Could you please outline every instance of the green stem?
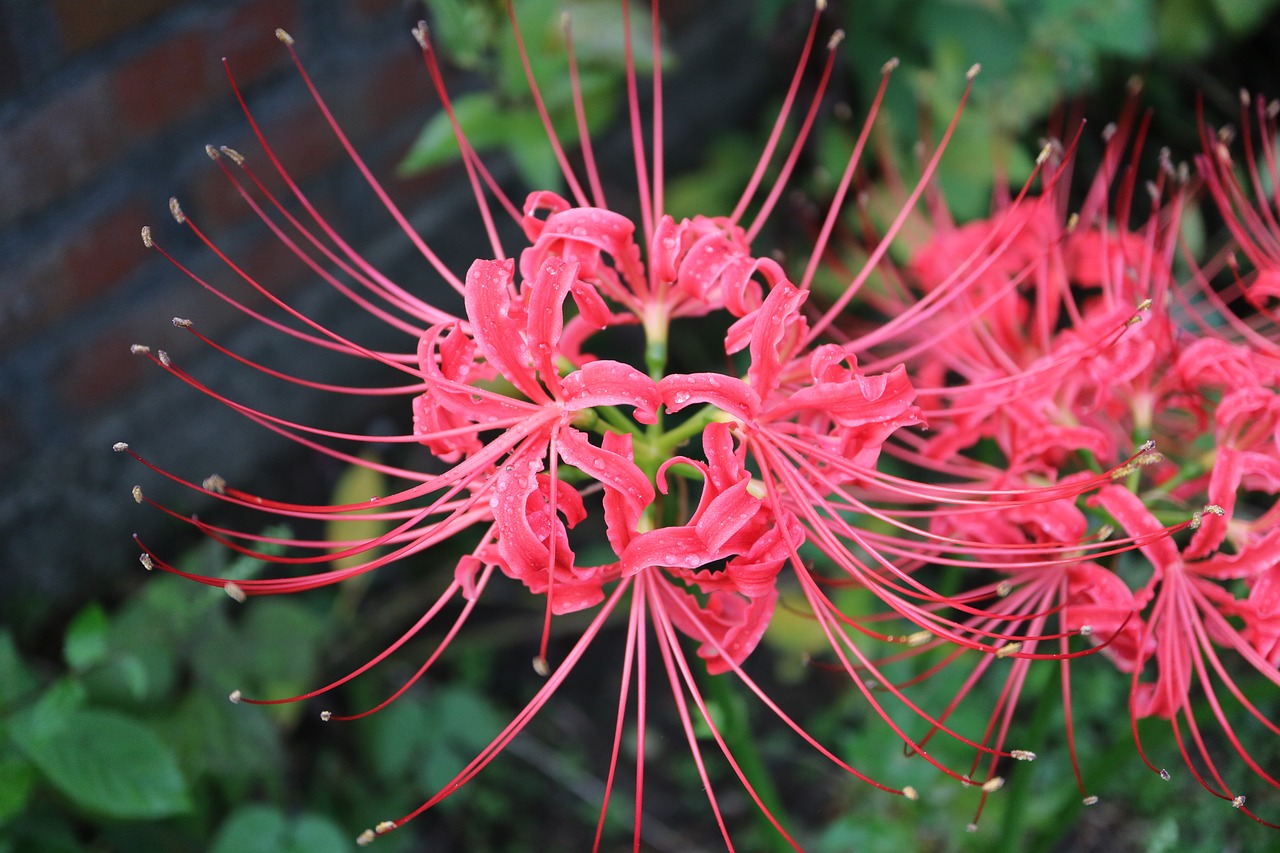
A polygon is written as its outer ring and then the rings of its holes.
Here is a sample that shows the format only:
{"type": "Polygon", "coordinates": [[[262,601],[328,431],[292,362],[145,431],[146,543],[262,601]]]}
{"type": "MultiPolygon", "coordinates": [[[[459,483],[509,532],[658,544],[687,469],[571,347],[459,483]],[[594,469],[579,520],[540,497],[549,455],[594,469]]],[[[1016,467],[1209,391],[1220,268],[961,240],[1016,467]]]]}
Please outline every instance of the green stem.
{"type": "MultiPolygon", "coordinates": [[[[754,789],[760,801],[782,826],[792,825],[786,816],[783,804],[770,772],[763,761],[745,715],[739,703],[741,696],[731,688],[727,675],[713,676],[704,674],[700,680],[705,684],[704,693],[722,713],[718,729],[743,774],[754,789]]],[[[755,811],[764,831],[764,837],[769,840],[767,849],[790,853],[794,848],[784,839],[762,811],[755,811]]]]}

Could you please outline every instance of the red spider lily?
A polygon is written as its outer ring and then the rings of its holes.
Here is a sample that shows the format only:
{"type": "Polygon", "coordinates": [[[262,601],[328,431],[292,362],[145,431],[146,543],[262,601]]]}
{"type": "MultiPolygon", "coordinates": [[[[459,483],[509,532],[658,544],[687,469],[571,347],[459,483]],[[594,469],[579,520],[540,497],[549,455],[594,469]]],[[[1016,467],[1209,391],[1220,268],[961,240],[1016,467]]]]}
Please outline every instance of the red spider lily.
{"type": "MultiPolygon", "coordinates": [[[[581,137],[586,189],[553,131],[526,57],[528,80],[567,182],[570,199],[543,190],[512,204],[458,129],[458,144],[494,254],[457,277],[413,230],[342,134],[283,33],[279,34],[334,132],[386,208],[434,270],[463,297],[464,316],[452,316],[380,274],[319,216],[246,112],[267,158],[304,214],[292,215],[235,151],[209,152],[262,220],[317,277],[412,339],[405,352],[374,350],[341,336],[280,299],[221,252],[173,202],[172,212],[242,280],[288,316],[290,323],[260,314],[184,268],[144,229],[144,241],[226,302],[304,343],[380,363],[397,381],[375,389],[327,385],[268,369],[224,349],[182,320],[191,334],[246,366],[323,393],[402,396],[413,430],[390,438],[341,433],[290,421],[237,403],[184,371],[163,353],[136,348],[170,373],[262,425],[332,458],[375,468],[408,484],[370,504],[312,505],[270,500],[209,479],[198,486],[154,466],[156,472],[225,503],[299,520],[385,520],[390,529],[374,539],[339,542],[247,534],[192,518],[183,520],[240,553],[300,571],[289,577],[232,582],[179,571],[144,545],[143,563],[247,598],[330,585],[389,565],[470,530],[475,546],[453,569],[453,581],[416,624],[367,664],[321,688],[293,698],[234,700],[269,704],[314,698],[368,671],[449,610],[458,613],[437,648],[402,688],[370,710],[326,719],[356,719],[383,708],[417,681],[452,644],[494,578],[504,574],[545,600],[545,620],[534,667],[547,679],[522,710],[455,778],[411,813],[362,834],[362,844],[428,810],[477,775],[546,706],[611,618],[626,619],[614,744],[594,846],[599,849],[629,712],[638,726],[634,847],[640,849],[650,645],[656,643],[683,731],[726,847],[734,845],[694,727],[704,724],[748,795],[786,841],[799,847],[740,766],[709,710],[684,648],[691,639],[711,676],[730,673],[784,724],[829,762],[876,787],[914,799],[916,789],[870,779],[815,739],[743,669],[784,595],[801,602],[829,642],[833,661],[909,750],[954,779],[995,791],[999,760],[1033,756],[1004,745],[1014,701],[1004,702],[998,733],[968,737],[931,713],[888,677],[863,640],[979,654],[974,680],[998,657],[1018,660],[1011,686],[1040,657],[1070,659],[1069,638],[1102,629],[1107,652],[1120,659],[1147,642],[1111,577],[1093,561],[1154,542],[1180,527],[1145,527],[1128,539],[1105,541],[1078,524],[1028,535],[1037,515],[1066,506],[1151,458],[1149,446],[1126,458],[1113,431],[1067,441],[1064,423],[1039,447],[1014,451],[1015,473],[1001,479],[977,462],[931,460],[931,443],[905,432],[929,419],[976,437],[1014,431],[988,422],[1053,424],[1042,410],[1022,419],[1014,404],[1029,397],[1070,407],[1099,390],[1101,376],[1131,359],[1129,327],[1140,299],[1163,299],[1171,213],[1160,208],[1149,229],[1114,240],[1100,221],[1078,232],[1054,224],[1052,202],[1019,196],[999,222],[971,243],[969,259],[934,281],[918,266],[927,293],[878,329],[849,340],[835,323],[884,258],[911,210],[926,191],[960,111],[895,219],[835,304],[807,313],[810,281],[823,258],[889,78],[890,64],[802,276],[794,284],[782,266],[751,247],[789,178],[820,101],[839,39],[832,40],[814,101],[752,223],[741,224],[775,155],[815,39],[820,3],[781,113],[742,200],[729,216],[676,221],[664,213],[659,17],[654,3],[653,138],[643,139],[626,1],[622,15],[640,223],[607,209],[588,139],[581,137]],[[665,356],[671,320],[724,311],[734,320],[724,341],[725,356],[744,359],[744,372],[669,373],[665,356]],[[368,462],[340,445],[373,441],[424,444],[444,466],[437,474],[368,462]],[[613,555],[600,565],[581,565],[570,532],[597,508],[613,555]],[[596,355],[599,336],[634,324],[646,334],[642,366],[596,355]],[[944,595],[931,585],[930,570],[1007,573],[1010,589],[975,581],[960,595],[944,595]],[[552,617],[592,609],[589,623],[559,662],[549,660],[552,617]],[[1102,294],[1081,307],[1066,284],[1038,273],[1045,256],[1029,240],[1102,294]],[[935,327],[960,315],[972,330],[989,312],[994,332],[928,349],[935,327]],[[978,753],[970,772],[955,771],[926,747],[938,732],[978,753]],[[1108,462],[1085,475],[1047,477],[1056,457],[1085,448],[1108,462]],[[845,612],[830,592],[843,586],[864,587],[878,602],[878,614],[845,612]],[[1026,322],[1019,287],[1035,280],[1035,357],[1013,336],[1026,322]],[[522,228],[529,245],[511,257],[498,237],[494,206],[522,228]],[[958,368],[966,383],[958,388],[916,388],[903,361],[936,378],[958,368]],[[882,453],[938,476],[937,482],[916,482],[880,467],[882,453]],[[1053,334],[1059,314],[1075,321],[1075,336],[1053,334]],[[923,720],[929,734],[912,736],[901,712],[923,720]],[[1082,369],[1095,380],[1077,387],[1064,380],[1082,369]],[[268,556],[267,544],[287,546],[287,556],[268,556]],[[1058,643],[1058,652],[1037,653],[1036,643],[1058,643]]],[[[1248,620],[1262,644],[1272,637],[1274,585],[1262,578],[1248,620]]],[[[425,26],[415,32],[444,109],[454,115],[425,26]]],[[[1101,423],[1115,399],[1090,402],[1101,423]]],[[[1053,162],[1047,182],[1055,186],[1065,167],[1053,162]]]]}

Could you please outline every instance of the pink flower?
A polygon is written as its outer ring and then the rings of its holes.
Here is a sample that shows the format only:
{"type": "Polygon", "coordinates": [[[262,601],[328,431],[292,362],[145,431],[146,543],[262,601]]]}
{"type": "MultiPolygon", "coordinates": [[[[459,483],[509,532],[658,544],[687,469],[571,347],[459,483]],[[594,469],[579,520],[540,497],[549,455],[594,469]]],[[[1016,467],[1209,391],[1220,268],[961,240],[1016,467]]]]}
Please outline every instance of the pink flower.
{"type": "MultiPolygon", "coordinates": [[[[344,463],[368,465],[400,481],[397,491],[354,506],[304,505],[261,498],[212,479],[198,485],[155,467],[160,474],[228,504],[304,521],[383,520],[388,532],[369,540],[275,538],[182,518],[234,550],[299,572],[237,582],[180,571],[144,545],[144,563],[247,598],[330,585],[398,562],[470,530],[474,546],[451,568],[448,586],[411,628],[365,666],[301,697],[234,700],[269,704],[315,698],[368,671],[449,610],[457,614],[434,651],[403,687],[368,711],[324,719],[354,719],[386,707],[448,651],[491,584],[513,579],[545,609],[533,667],[546,679],[494,740],[417,808],[360,836],[364,844],[424,813],[477,776],[551,699],[613,619],[624,621],[614,740],[594,846],[599,850],[629,718],[636,732],[634,847],[641,843],[650,665],[661,667],[710,808],[729,849],[732,835],[706,765],[704,727],[747,794],[788,844],[799,846],[751,783],[711,712],[686,650],[691,643],[710,676],[730,676],[820,756],[875,787],[914,799],[916,788],[872,780],[816,739],[743,668],[766,634],[781,601],[812,619],[830,648],[821,652],[910,752],[985,796],[1000,788],[999,762],[1034,756],[1005,745],[1026,674],[1036,660],[1059,661],[1070,722],[1068,661],[1100,650],[1134,678],[1132,714],[1193,721],[1186,698],[1193,678],[1211,692],[1205,661],[1249,711],[1276,731],[1220,671],[1213,645],[1229,645],[1255,665],[1276,655],[1274,567],[1264,566],[1276,519],[1206,525],[1181,556],[1168,537],[1188,524],[1161,525],[1132,493],[1112,483],[1148,467],[1173,501],[1204,487],[1226,508],[1238,489],[1277,484],[1274,388],[1230,386],[1240,374],[1262,375],[1247,353],[1215,370],[1198,367],[1171,320],[1172,260],[1183,193],[1164,171],[1154,187],[1148,222],[1130,230],[1127,215],[1109,220],[1109,194],[1134,118],[1127,112],[1077,220],[1065,218],[1068,166],[1060,149],[1047,148],[1036,169],[1045,193],[1023,191],[983,223],[941,227],[907,267],[899,295],[862,292],[873,276],[893,276],[888,251],[932,179],[960,109],[896,215],[841,293],[822,306],[809,293],[871,129],[868,118],[801,275],[751,246],[789,179],[823,93],[838,39],[833,39],[813,102],[771,188],[761,192],[817,34],[819,7],[778,121],[739,205],[728,215],[676,220],[665,213],[658,12],[654,9],[653,139],[644,137],[624,1],[628,99],[640,214],[636,221],[608,208],[587,138],[580,138],[586,174],[582,182],[552,130],[526,57],[526,73],[569,190],[532,192],[520,206],[503,193],[459,129],[458,143],[493,252],[458,277],[411,228],[315,98],[372,188],[430,266],[462,298],[462,317],[435,306],[380,274],[321,218],[259,133],[267,158],[306,215],[292,215],[234,151],[209,151],[267,225],[315,275],[410,339],[402,351],[381,351],[347,339],[283,301],[226,257],[173,202],[174,216],[289,319],[270,319],[186,270],[145,230],[143,240],[231,305],[307,344],[381,364],[395,379],[373,390],[326,385],[231,357],[278,379],[323,392],[399,395],[413,429],[376,441],[425,446],[436,458],[430,472],[364,461],[348,448],[374,438],[326,430],[247,408],[189,375],[163,353],[137,348],[170,373],[263,426],[344,463]],[[972,675],[940,713],[889,677],[868,639],[890,644],[900,656],[949,647],[940,668],[974,652],[972,675]],[[676,373],[666,358],[672,319],[725,315],[724,363],[676,373]],[[947,719],[998,658],[1015,659],[986,732],[968,735],[947,719]],[[1214,462],[1179,480],[1146,439],[1192,440],[1213,422],[1220,443],[1214,462]],[[1104,561],[1139,548],[1155,566],[1152,584],[1135,594],[1104,561]],[[1111,541],[1094,529],[1077,499],[1102,488],[1097,500],[1131,535],[1111,541]],[[975,751],[969,771],[953,769],[926,747],[939,733],[975,751]],[[566,650],[551,644],[553,619],[586,610],[586,623],[566,650]],[[596,564],[583,564],[578,531],[591,520],[604,526],[596,564]],[[511,254],[498,235],[502,215],[522,230],[528,245],[511,254]],[[637,326],[644,350],[620,357],[608,340],[637,326]],[[868,326],[846,310],[858,295],[885,316],[868,326]],[[1246,579],[1251,595],[1241,602],[1222,588],[1224,579],[1246,579]],[[832,592],[849,586],[866,592],[854,612],[832,592]],[[958,594],[938,592],[938,577],[959,577],[958,594]],[[901,723],[904,712],[927,724],[922,737],[901,723]],[[1192,561],[1230,541],[1240,550],[1192,561]],[[1159,670],[1155,684],[1139,681],[1152,659],[1159,670]],[[1160,358],[1180,366],[1161,377],[1160,358]]],[[[424,26],[415,31],[445,111],[454,112],[424,26]]],[[[889,63],[870,113],[874,117],[893,66],[889,63]]],[[[1214,770],[1211,791],[1233,798],[1214,770]]],[[[1119,187],[1126,209],[1134,178],[1119,187]]]]}

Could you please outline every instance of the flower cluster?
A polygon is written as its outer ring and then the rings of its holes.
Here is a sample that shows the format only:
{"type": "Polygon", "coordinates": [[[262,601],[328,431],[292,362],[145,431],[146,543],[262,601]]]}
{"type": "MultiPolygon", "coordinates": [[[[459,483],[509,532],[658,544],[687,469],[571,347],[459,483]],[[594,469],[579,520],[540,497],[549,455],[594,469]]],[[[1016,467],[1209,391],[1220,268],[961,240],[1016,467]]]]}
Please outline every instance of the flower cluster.
{"type": "MultiPolygon", "coordinates": [[[[382,364],[397,383],[370,390],[329,386],[235,359],[317,392],[401,395],[413,429],[378,441],[425,445],[441,464],[433,474],[362,459],[350,446],[375,439],[298,424],[226,399],[160,352],[134,347],[176,377],[316,452],[400,478],[403,488],[358,505],[303,505],[253,495],[213,478],[191,483],[118,446],[162,474],[225,503],[295,519],[386,521],[387,532],[368,540],[280,539],[184,519],[230,548],[291,569],[284,577],[232,581],[182,572],[144,545],[143,564],[224,588],[237,599],[324,587],[405,560],[447,539],[469,542],[444,592],[403,636],[365,666],[303,697],[232,700],[269,703],[312,699],[369,670],[447,612],[455,615],[439,646],[406,685],[372,710],[325,720],[353,719],[385,707],[445,654],[490,586],[507,577],[544,602],[545,618],[533,665],[545,681],[506,729],[418,809],[361,835],[364,844],[432,807],[477,775],[542,709],[611,620],[625,621],[613,749],[595,844],[599,846],[630,715],[637,730],[635,841],[639,846],[649,659],[655,644],[683,732],[727,847],[731,836],[702,755],[704,726],[747,793],[787,842],[799,847],[736,761],[711,712],[686,648],[692,646],[709,676],[731,676],[820,756],[875,787],[915,799],[915,787],[870,778],[814,737],[744,670],[783,601],[812,620],[828,645],[823,665],[842,673],[909,751],[986,796],[1001,787],[1000,762],[1035,756],[1005,744],[1024,678],[1036,660],[1060,662],[1069,717],[1069,663],[1099,651],[1132,677],[1131,716],[1169,719],[1192,769],[1210,791],[1248,812],[1242,795],[1222,778],[1191,701],[1197,688],[1233,752],[1270,785],[1223,709],[1224,692],[1273,734],[1280,729],[1239,687],[1218,651],[1227,648],[1275,684],[1280,660],[1279,348],[1267,328],[1280,275],[1280,226],[1238,183],[1223,142],[1209,135],[1197,169],[1253,269],[1222,289],[1205,268],[1176,281],[1180,212],[1189,199],[1188,179],[1163,160],[1140,225],[1135,158],[1145,132],[1130,111],[1110,130],[1103,164],[1079,210],[1070,214],[1071,149],[1047,145],[1028,184],[983,221],[957,227],[937,216],[929,237],[899,269],[890,251],[932,180],[964,102],[919,176],[834,299],[811,291],[819,267],[839,273],[830,243],[893,67],[892,62],[799,276],[752,246],[790,178],[822,97],[839,39],[831,39],[819,87],[789,150],[779,146],[819,32],[820,2],[790,89],[755,173],[732,214],[675,220],[663,206],[660,31],[655,3],[652,139],[642,137],[637,75],[624,1],[629,101],[640,214],[637,222],[608,208],[587,137],[579,138],[587,185],[542,113],[569,190],[511,201],[458,129],[458,143],[493,250],[458,277],[411,228],[335,125],[332,129],[421,254],[462,299],[456,316],[381,275],[323,220],[253,124],[266,157],[303,213],[274,196],[238,151],[208,152],[281,242],[320,279],[408,336],[404,352],[368,348],[305,316],[224,256],[232,272],[280,311],[262,315],[180,265],[146,228],[142,238],[217,296],[305,343],[382,364]],[[886,670],[887,661],[926,654],[935,669],[966,661],[973,671],[947,707],[932,711],[886,670]],[[722,316],[724,363],[696,372],[673,371],[666,354],[673,321],[722,316]],[[1000,659],[1013,659],[989,728],[972,736],[949,726],[951,713],[1000,659]],[[552,655],[552,620],[582,610],[592,616],[567,652],[552,655]],[[956,769],[929,749],[938,734],[974,752],[972,767],[956,769]],[[527,244],[510,255],[497,233],[501,215],[519,225],[527,244]],[[579,525],[603,531],[609,557],[581,548],[579,525]],[[864,589],[858,611],[838,591],[864,589]],[[627,350],[638,327],[644,350],[627,350]]],[[[414,31],[445,111],[453,112],[425,26],[414,31]]],[[[223,256],[174,201],[173,217],[223,256]]],[[[1257,191],[1264,185],[1252,147],[1246,160],[1257,191]]],[[[189,320],[174,321],[219,351],[189,320]]],[[[568,30],[568,74],[578,76],[568,30]]]]}

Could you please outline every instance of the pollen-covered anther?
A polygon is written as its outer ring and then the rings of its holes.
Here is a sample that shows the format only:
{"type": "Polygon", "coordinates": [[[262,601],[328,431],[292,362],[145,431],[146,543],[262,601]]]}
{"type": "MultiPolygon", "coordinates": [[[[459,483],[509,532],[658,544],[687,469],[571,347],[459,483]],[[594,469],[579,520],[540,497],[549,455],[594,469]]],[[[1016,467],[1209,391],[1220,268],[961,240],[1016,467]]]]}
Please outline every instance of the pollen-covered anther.
{"type": "Polygon", "coordinates": [[[1273,99],[1267,103],[1265,110],[1268,119],[1274,120],[1278,116],[1280,116],[1280,101],[1273,99]]]}
{"type": "Polygon", "coordinates": [[[1127,477],[1138,470],[1138,466],[1133,461],[1119,466],[1110,473],[1113,480],[1119,480],[1127,477]]]}
{"type": "Polygon", "coordinates": [[[975,63],[968,69],[965,76],[967,80],[972,81],[981,71],[981,64],[975,63]]]}
{"type": "Polygon", "coordinates": [[[1104,142],[1110,141],[1118,131],[1117,125],[1113,122],[1105,125],[1101,132],[1101,137],[1104,142]]]}
{"type": "Polygon", "coordinates": [[[375,826],[374,830],[376,834],[380,835],[388,833],[396,828],[396,824],[392,821],[382,821],[375,826]]]}
{"type": "Polygon", "coordinates": [[[218,160],[220,156],[220,152],[212,145],[206,144],[205,149],[206,155],[212,160],[218,160]]]}
{"type": "Polygon", "coordinates": [[[1170,781],[1171,775],[1167,769],[1160,769],[1159,774],[1160,778],[1164,781],[1170,781]]]}
{"type": "Polygon", "coordinates": [[[916,647],[922,645],[930,641],[934,635],[930,632],[926,630],[922,630],[906,636],[902,639],[907,646],[916,647]]]}
{"type": "Polygon", "coordinates": [[[150,352],[150,347],[148,346],[137,344],[130,345],[130,354],[146,354],[150,352]]]}
{"type": "Polygon", "coordinates": [[[972,822],[967,824],[965,828],[966,832],[971,833],[976,833],[978,829],[978,824],[972,822]]]}
{"type": "Polygon", "coordinates": [[[995,654],[996,658],[1004,658],[1016,654],[1021,650],[1022,642],[1011,642],[996,649],[995,654]]]}
{"type": "Polygon", "coordinates": [[[185,215],[182,210],[176,197],[171,197],[169,200],[169,205],[170,213],[177,223],[181,224],[185,222],[185,215]]]}
{"type": "Polygon", "coordinates": [[[533,658],[532,665],[535,672],[542,677],[547,677],[550,673],[550,667],[548,662],[545,657],[540,655],[533,658]]]}
{"type": "Polygon", "coordinates": [[[366,829],[355,839],[358,846],[363,847],[367,846],[375,840],[376,836],[372,829],[366,829]]]}
{"type": "Polygon", "coordinates": [[[154,569],[154,562],[150,554],[146,553],[142,553],[139,558],[140,562],[146,570],[150,571],[154,569]]]}
{"type": "Polygon", "coordinates": [[[203,480],[202,487],[207,491],[219,494],[225,494],[226,485],[226,481],[221,475],[213,474],[203,480]]]}
{"type": "Polygon", "coordinates": [[[113,451],[118,453],[126,451],[129,449],[129,445],[125,442],[117,442],[113,444],[112,449],[113,451]]]}
{"type": "Polygon", "coordinates": [[[1207,504],[1202,509],[1202,513],[1212,514],[1219,517],[1225,517],[1225,511],[1223,507],[1215,504],[1207,504]]]}
{"type": "Polygon", "coordinates": [[[229,695],[229,701],[233,704],[239,704],[242,699],[242,692],[238,689],[232,691],[229,695]]]}
{"type": "Polygon", "coordinates": [[[173,317],[172,322],[175,327],[182,328],[190,328],[193,324],[191,320],[189,319],[178,317],[173,317]]]}
{"type": "Polygon", "coordinates": [[[891,73],[893,71],[899,66],[900,62],[899,57],[892,57],[882,65],[881,70],[882,75],[891,73]]]}
{"type": "Polygon", "coordinates": [[[143,226],[141,229],[141,237],[143,243],[146,248],[152,248],[154,244],[152,237],[150,226],[143,226]]]}
{"type": "Polygon", "coordinates": [[[220,151],[238,166],[243,166],[245,159],[238,151],[227,146],[220,146],[220,151]]]}
{"type": "Polygon", "coordinates": [[[1082,803],[1086,806],[1090,806],[1095,805],[1099,802],[1099,798],[1095,795],[1091,795],[1083,798],[1082,803]]]}
{"type": "Polygon", "coordinates": [[[827,6],[827,0],[816,0],[815,5],[818,12],[822,12],[826,10],[827,6]]]}
{"type": "Polygon", "coordinates": [[[1037,758],[1036,753],[1026,750],[1015,749],[1011,751],[1011,755],[1015,760],[1024,761],[1033,761],[1037,758]]]}
{"type": "Polygon", "coordinates": [[[1133,314],[1125,323],[1125,327],[1130,327],[1139,323],[1142,321],[1142,314],[1133,314]]]}
{"type": "Polygon", "coordinates": [[[1097,529],[1096,538],[1100,541],[1104,541],[1110,538],[1115,533],[1115,528],[1109,524],[1103,524],[1097,529]]]}
{"type": "Polygon", "coordinates": [[[832,35],[828,41],[827,46],[827,50],[835,50],[845,37],[845,32],[841,29],[837,29],[832,35]]]}
{"type": "Polygon", "coordinates": [[[1138,304],[1137,309],[1140,312],[1144,312],[1150,310],[1153,303],[1152,299],[1148,297],[1143,300],[1138,304]]]}
{"type": "Polygon", "coordinates": [[[231,581],[224,583],[224,590],[229,597],[238,603],[244,603],[247,599],[247,595],[243,589],[237,584],[231,581]]]}
{"type": "Polygon", "coordinates": [[[995,590],[997,597],[1004,598],[1011,594],[1013,590],[1013,585],[1011,581],[1007,580],[1004,580],[998,583],[995,590]]]}
{"type": "Polygon", "coordinates": [[[320,718],[322,722],[329,722],[332,718],[333,714],[330,710],[325,710],[320,713],[320,718]]]}
{"type": "Polygon", "coordinates": [[[275,31],[275,35],[277,39],[287,46],[291,46],[294,44],[294,40],[292,36],[282,28],[277,28],[275,31]]]}
{"type": "Polygon", "coordinates": [[[987,793],[992,793],[999,790],[1003,787],[1005,781],[1003,777],[999,776],[996,776],[989,779],[981,785],[982,790],[987,793]]]}
{"type": "Polygon", "coordinates": [[[1141,453],[1135,458],[1134,462],[1137,466],[1142,467],[1162,462],[1165,458],[1162,453],[1156,451],[1141,453]]]}
{"type": "MultiPolygon", "coordinates": [[[[1052,153],[1054,146],[1050,143],[1046,143],[1040,150],[1036,158],[1036,165],[1042,165],[1048,160],[1052,153]]],[[[1068,221],[1068,231],[1074,227],[1070,219],[1068,221]]],[[[1078,222],[1078,215],[1073,214],[1074,219],[1078,222]]]]}
{"type": "Polygon", "coordinates": [[[131,491],[132,496],[136,503],[141,504],[143,501],[143,491],[139,485],[134,485],[131,491]]]}
{"type": "Polygon", "coordinates": [[[171,359],[165,350],[157,350],[157,357],[163,366],[167,367],[171,366],[171,359]]]}
{"type": "Polygon", "coordinates": [[[1066,229],[1069,233],[1075,231],[1078,226],[1080,221],[1080,217],[1078,212],[1074,212],[1069,215],[1066,225],[1066,229]]]}
{"type": "Polygon", "coordinates": [[[1080,636],[1091,636],[1093,632],[1093,629],[1091,625],[1086,624],[1079,627],[1078,632],[1080,636]]]}
{"type": "Polygon", "coordinates": [[[1232,799],[1231,804],[1233,808],[1240,809],[1243,807],[1246,801],[1246,797],[1243,795],[1238,795],[1232,799]]]}
{"type": "Polygon", "coordinates": [[[901,793],[907,799],[913,801],[918,801],[919,797],[918,791],[912,786],[908,785],[903,787],[901,793]]]}
{"type": "Polygon", "coordinates": [[[412,30],[412,34],[422,49],[426,50],[428,46],[429,31],[425,21],[420,21],[412,30]]]}

